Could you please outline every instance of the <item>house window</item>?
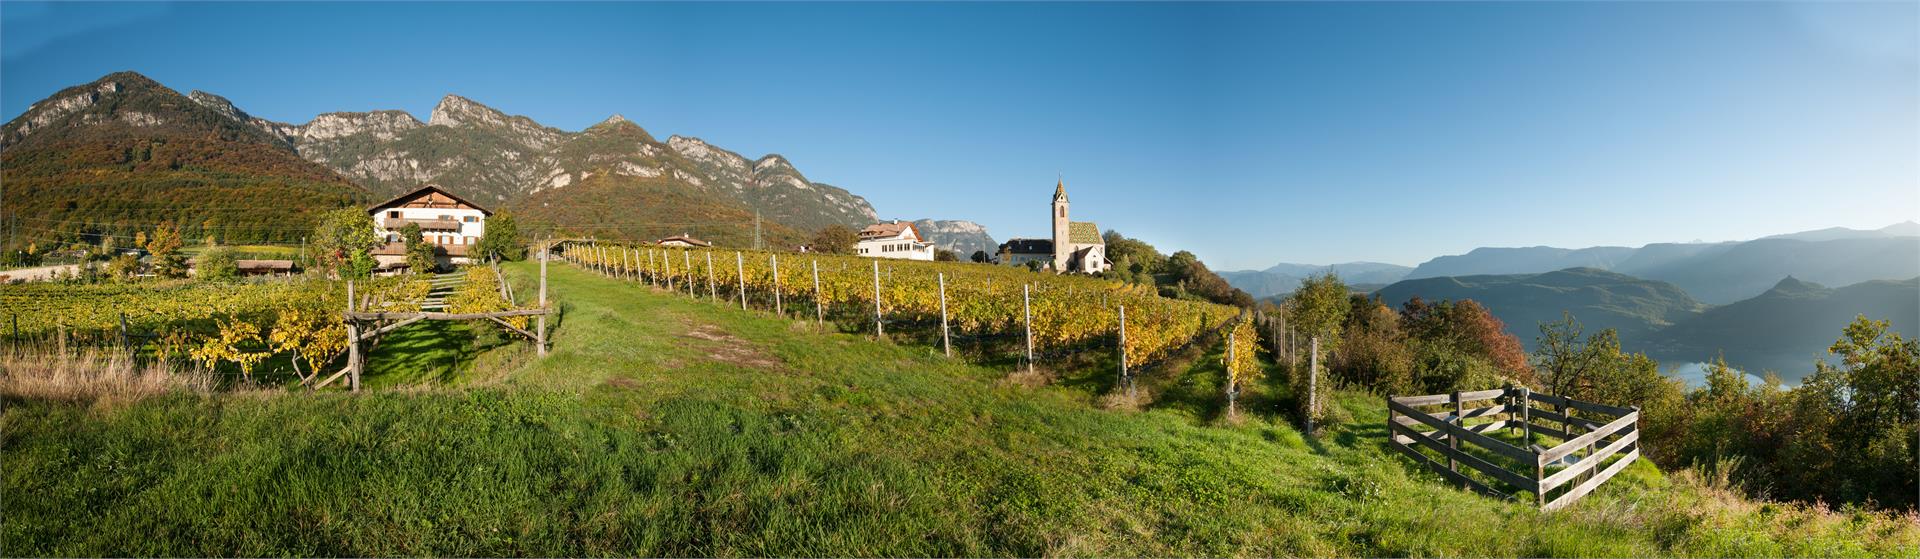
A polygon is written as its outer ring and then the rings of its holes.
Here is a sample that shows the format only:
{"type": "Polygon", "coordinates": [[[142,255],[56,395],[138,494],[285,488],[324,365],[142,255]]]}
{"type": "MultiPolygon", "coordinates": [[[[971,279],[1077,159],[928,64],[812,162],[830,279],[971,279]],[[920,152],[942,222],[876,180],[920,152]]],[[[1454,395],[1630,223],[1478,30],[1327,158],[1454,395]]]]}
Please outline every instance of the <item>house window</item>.
{"type": "Polygon", "coordinates": [[[392,243],[401,241],[400,235],[391,233],[387,235],[387,242],[392,243]]]}
{"type": "Polygon", "coordinates": [[[470,215],[463,217],[463,221],[467,223],[475,223],[479,221],[479,217],[470,215]]]}
{"type": "Polygon", "coordinates": [[[388,217],[391,218],[396,218],[394,219],[400,218],[400,212],[396,210],[388,211],[388,217]]]}
{"type": "Polygon", "coordinates": [[[471,245],[477,243],[477,238],[472,236],[466,236],[464,240],[463,244],[471,245]]]}

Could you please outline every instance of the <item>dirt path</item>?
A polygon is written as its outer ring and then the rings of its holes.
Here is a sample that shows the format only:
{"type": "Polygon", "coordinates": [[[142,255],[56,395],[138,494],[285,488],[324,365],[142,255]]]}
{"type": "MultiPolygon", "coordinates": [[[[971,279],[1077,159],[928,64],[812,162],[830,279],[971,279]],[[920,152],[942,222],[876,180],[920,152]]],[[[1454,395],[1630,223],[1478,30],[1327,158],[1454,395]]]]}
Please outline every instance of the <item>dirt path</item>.
{"type": "Polygon", "coordinates": [[[68,264],[16,269],[0,271],[0,281],[43,281],[49,279],[57,272],[64,272],[69,275],[77,273],[79,265],[68,264]]]}

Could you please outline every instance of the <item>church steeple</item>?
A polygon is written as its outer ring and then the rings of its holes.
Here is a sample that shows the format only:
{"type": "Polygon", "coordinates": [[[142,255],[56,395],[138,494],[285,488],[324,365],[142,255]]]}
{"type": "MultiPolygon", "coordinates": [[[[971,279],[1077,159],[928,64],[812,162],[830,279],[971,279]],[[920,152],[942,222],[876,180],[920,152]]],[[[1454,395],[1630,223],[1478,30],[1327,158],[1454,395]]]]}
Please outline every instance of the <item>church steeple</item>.
{"type": "Polygon", "coordinates": [[[1054,255],[1052,269],[1056,271],[1065,270],[1073,248],[1070,243],[1070,231],[1069,204],[1064,187],[1064,181],[1063,176],[1057,184],[1051,203],[1051,210],[1052,236],[1054,255]]]}

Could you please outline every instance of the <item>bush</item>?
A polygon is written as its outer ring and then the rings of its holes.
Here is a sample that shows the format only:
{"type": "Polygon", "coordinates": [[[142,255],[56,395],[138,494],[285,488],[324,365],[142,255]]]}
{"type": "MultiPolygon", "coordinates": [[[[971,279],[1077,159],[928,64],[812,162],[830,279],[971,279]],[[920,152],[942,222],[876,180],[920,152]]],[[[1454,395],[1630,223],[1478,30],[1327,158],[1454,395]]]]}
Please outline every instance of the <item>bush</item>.
{"type": "Polygon", "coordinates": [[[236,258],[233,249],[226,247],[215,247],[202,252],[199,256],[195,267],[197,279],[205,281],[231,281],[239,276],[236,258]]]}

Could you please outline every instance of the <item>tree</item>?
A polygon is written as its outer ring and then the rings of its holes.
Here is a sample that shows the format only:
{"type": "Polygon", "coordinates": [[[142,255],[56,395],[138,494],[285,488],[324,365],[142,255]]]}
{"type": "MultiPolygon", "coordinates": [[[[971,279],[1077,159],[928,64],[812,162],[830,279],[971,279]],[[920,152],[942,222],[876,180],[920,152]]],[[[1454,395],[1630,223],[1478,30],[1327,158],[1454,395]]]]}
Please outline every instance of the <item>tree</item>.
{"type": "Polygon", "coordinates": [[[1845,328],[1842,337],[1829,348],[1829,353],[1839,358],[1838,365],[1816,361],[1814,374],[1794,393],[1790,431],[1781,450],[1781,463],[1794,465],[1779,471],[1788,477],[1781,485],[1795,490],[1789,497],[1805,498],[1824,497],[1850,502],[1875,501],[1885,505],[1908,502],[1920,488],[1920,463],[1916,463],[1916,435],[1920,435],[1920,342],[1888,331],[1889,323],[1860,316],[1845,328]]]}
{"type": "Polygon", "coordinates": [[[976,250],[971,256],[971,261],[975,263],[986,263],[990,262],[991,258],[987,252],[983,250],[976,250]]]}
{"type": "Polygon", "coordinates": [[[238,277],[237,259],[233,250],[228,247],[214,247],[204,251],[199,255],[196,267],[196,275],[198,279],[205,281],[225,281],[234,279],[238,277]]]}
{"type": "Polygon", "coordinates": [[[148,239],[146,248],[152,257],[155,274],[164,278],[174,278],[185,277],[186,273],[185,258],[177,252],[183,242],[178,228],[171,220],[162,223],[148,239]]]}
{"type": "Polygon", "coordinates": [[[959,261],[958,253],[952,250],[940,249],[936,249],[935,254],[935,261],[955,262],[959,261]]]}
{"type": "Polygon", "coordinates": [[[434,252],[436,247],[425,240],[420,226],[416,223],[409,223],[402,229],[401,234],[404,244],[405,261],[411,273],[428,273],[433,271],[437,264],[434,252]]]}
{"type": "Polygon", "coordinates": [[[1288,297],[1286,305],[1288,312],[1287,319],[1302,336],[1319,336],[1322,351],[1331,353],[1338,349],[1341,334],[1352,308],[1349,288],[1332,272],[1312,276],[1302,281],[1300,288],[1288,297]]]}
{"type": "Polygon", "coordinates": [[[1507,332],[1504,324],[1484,307],[1469,298],[1454,302],[1444,300],[1430,304],[1415,296],[1404,305],[1401,316],[1409,336],[1428,344],[1444,344],[1472,356],[1482,359],[1497,369],[1499,374],[1524,385],[1534,385],[1537,380],[1528,361],[1528,356],[1519,340],[1507,332]]]}
{"type": "Polygon", "coordinates": [[[474,248],[475,255],[483,259],[498,261],[505,260],[518,260],[525,257],[525,248],[522,243],[517,224],[512,216],[504,213],[490,216],[485,223],[485,233],[474,248]]]}
{"type": "Polygon", "coordinates": [[[814,251],[830,254],[852,254],[858,242],[858,234],[852,229],[843,225],[835,224],[824,227],[818,231],[808,243],[814,251]]]}
{"type": "Polygon", "coordinates": [[[316,268],[331,272],[342,278],[363,278],[369,276],[376,263],[369,252],[381,244],[381,240],[375,232],[374,224],[370,215],[356,208],[343,208],[327,212],[315,232],[312,247],[316,268]]]}

